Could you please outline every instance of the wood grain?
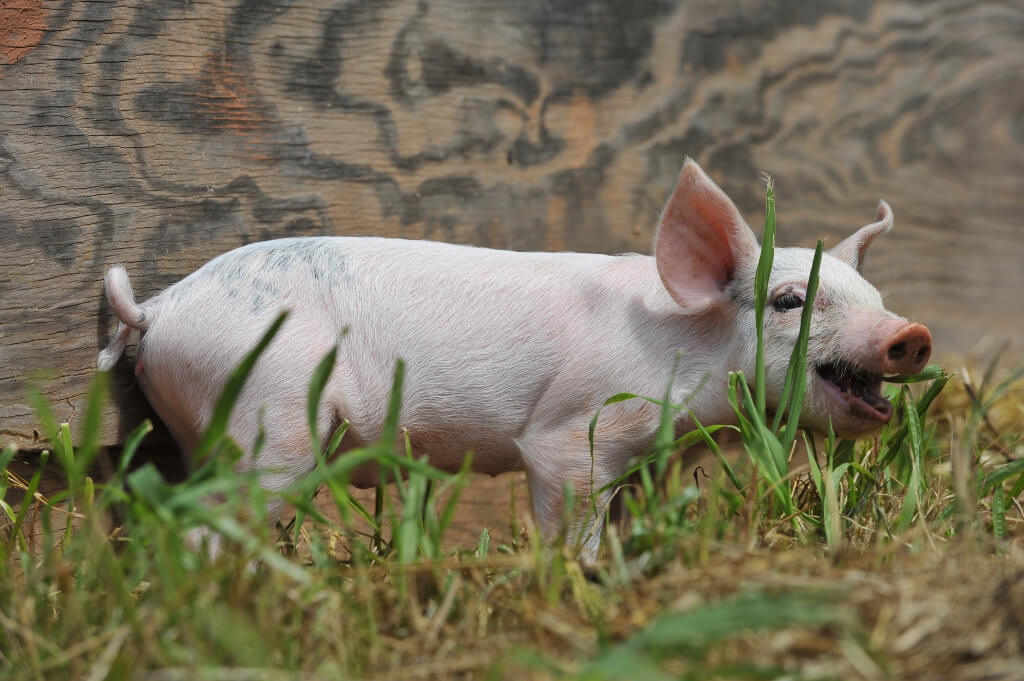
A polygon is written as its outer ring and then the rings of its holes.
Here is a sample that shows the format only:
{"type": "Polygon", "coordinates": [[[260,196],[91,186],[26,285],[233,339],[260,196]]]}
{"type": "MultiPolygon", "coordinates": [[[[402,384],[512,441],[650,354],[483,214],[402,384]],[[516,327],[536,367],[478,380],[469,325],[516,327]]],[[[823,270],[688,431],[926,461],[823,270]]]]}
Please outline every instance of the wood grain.
{"type": "MultiPolygon", "coordinates": [[[[762,170],[777,178],[781,242],[809,244],[822,235],[832,241],[871,219],[880,195],[896,209],[897,229],[871,253],[866,274],[887,292],[889,307],[930,324],[939,357],[967,350],[983,336],[1018,337],[1024,329],[1024,245],[1019,235],[1024,205],[1024,7],[1020,2],[696,1],[690,3],[502,0],[186,2],[182,0],[59,2],[0,0],[0,439],[29,449],[42,444],[23,390],[30,378],[43,388],[62,419],[77,423],[98,350],[107,342],[112,320],[101,294],[102,271],[115,261],[126,264],[140,298],[161,290],[215,255],[247,242],[286,235],[365,234],[419,237],[508,248],[619,252],[648,250],[655,220],[686,154],[696,157],[735,199],[753,226],[762,221],[762,170]]],[[[114,444],[147,412],[126,358],[119,366],[104,442],[114,444]]]]}

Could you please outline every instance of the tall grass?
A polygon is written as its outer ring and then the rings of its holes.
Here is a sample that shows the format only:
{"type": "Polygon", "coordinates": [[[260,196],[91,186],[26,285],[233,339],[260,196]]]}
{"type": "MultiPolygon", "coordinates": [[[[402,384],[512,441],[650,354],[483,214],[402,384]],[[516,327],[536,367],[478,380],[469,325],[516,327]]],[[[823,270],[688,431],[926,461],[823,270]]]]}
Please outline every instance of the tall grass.
{"type": "MultiPolygon", "coordinates": [[[[767,410],[762,330],[775,233],[774,194],[768,188],[763,249],[756,279],[758,352],[752,386],[741,373],[729,377],[729,396],[739,426],[704,424],[676,439],[673,424],[686,405],[627,393],[611,396],[604,405],[640,398],[660,405],[662,419],[650,452],[613,484],[631,517],[625,525],[610,524],[601,561],[586,568],[575,561],[572,547],[543,547],[532,532],[495,546],[486,527],[473,545],[453,548],[447,538],[471,464],[451,475],[416,457],[397,423],[405,369],[397,365],[382,440],[330,460],[348,425],[341,423],[321,450],[316,412],[337,356],[332,350],[311,375],[306,413],[317,465],[311,474],[280,492],[262,490],[259,471],[237,473],[234,465],[243,452],[226,434],[230,415],[251,369],[285,320],[279,317],[228,381],[200,443],[196,465],[181,484],[167,485],[152,464],[132,464],[150,423],[143,423],[128,436],[108,479],[95,480],[90,472],[97,455],[107,378],[96,375],[77,441],[37,392],[31,398],[50,445],[28,480],[13,475],[11,446],[0,453],[0,508],[10,522],[0,540],[0,679],[249,678],[363,678],[448,677],[615,679],[748,678],[781,674],[780,667],[722,654],[736,642],[779,629],[835,637],[841,655],[870,657],[856,612],[822,589],[740,587],[720,597],[689,591],[689,601],[664,584],[711,564],[734,545],[748,550],[780,543],[836,558],[843,547],[862,550],[973,537],[999,552],[1020,529],[1012,514],[1024,487],[1022,459],[990,454],[1020,447],[1020,431],[994,429],[989,417],[1024,373],[1013,372],[997,383],[989,372],[956,417],[936,418],[934,406],[952,377],[936,366],[887,389],[896,414],[875,438],[857,443],[800,431],[810,319],[823,245],[817,244],[797,345],[790,358],[782,403],[772,417],[767,410]],[[688,479],[679,451],[703,443],[719,464],[709,480],[699,486],[688,479]],[[361,466],[375,466],[382,479],[373,509],[364,508],[350,492],[349,479],[361,466]],[[272,532],[265,509],[275,496],[297,509],[292,526],[272,532]],[[54,463],[66,478],[65,490],[48,496],[38,493],[44,467],[54,463]],[[738,431],[743,453],[733,458],[715,439],[724,428],[738,431]],[[216,554],[187,547],[184,537],[203,537],[221,548],[216,554]],[[805,468],[794,455],[801,443],[807,453],[805,468]]],[[[599,416],[590,421],[591,448],[599,416]]]]}

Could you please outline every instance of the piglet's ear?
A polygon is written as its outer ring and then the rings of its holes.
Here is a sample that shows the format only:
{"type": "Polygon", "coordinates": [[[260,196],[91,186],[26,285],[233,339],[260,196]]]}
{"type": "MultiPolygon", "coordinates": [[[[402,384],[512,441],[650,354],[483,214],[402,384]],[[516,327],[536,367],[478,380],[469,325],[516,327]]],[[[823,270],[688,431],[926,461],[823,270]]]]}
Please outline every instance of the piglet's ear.
{"type": "Polygon", "coordinates": [[[883,199],[878,205],[876,221],[861,228],[831,249],[830,254],[848,264],[859,272],[862,270],[867,249],[876,237],[890,231],[893,225],[893,212],[888,204],[883,199]]]}
{"type": "Polygon", "coordinates": [[[663,284],[673,299],[688,313],[699,313],[728,302],[726,288],[741,264],[756,261],[760,249],[754,235],[731,200],[692,159],[687,158],[674,191],[660,217],[655,247],[656,264],[663,284]]]}

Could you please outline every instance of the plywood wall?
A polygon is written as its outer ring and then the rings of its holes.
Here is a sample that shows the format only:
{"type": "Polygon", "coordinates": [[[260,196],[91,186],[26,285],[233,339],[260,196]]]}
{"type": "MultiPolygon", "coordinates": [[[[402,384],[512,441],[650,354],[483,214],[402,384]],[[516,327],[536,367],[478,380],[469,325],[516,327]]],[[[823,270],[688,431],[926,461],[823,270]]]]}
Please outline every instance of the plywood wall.
{"type": "MultiPolygon", "coordinates": [[[[245,1],[78,1],[0,0],[0,441],[38,447],[37,429],[23,390],[34,376],[64,418],[74,421],[112,319],[100,293],[103,270],[115,261],[126,264],[140,297],[157,292],[217,254],[247,242],[288,235],[365,234],[425,238],[516,249],[647,252],[657,215],[685,154],[697,158],[734,198],[756,229],[762,220],[763,170],[777,178],[780,242],[810,244],[819,236],[834,240],[872,218],[880,195],[895,207],[897,227],[871,254],[867,275],[886,291],[889,307],[928,323],[935,333],[937,355],[969,349],[981,336],[1014,337],[1024,332],[1024,182],[1024,6],[1019,2],[713,1],[597,0],[245,1]]],[[[127,359],[118,366],[105,441],[113,444],[144,414],[127,359]]]]}

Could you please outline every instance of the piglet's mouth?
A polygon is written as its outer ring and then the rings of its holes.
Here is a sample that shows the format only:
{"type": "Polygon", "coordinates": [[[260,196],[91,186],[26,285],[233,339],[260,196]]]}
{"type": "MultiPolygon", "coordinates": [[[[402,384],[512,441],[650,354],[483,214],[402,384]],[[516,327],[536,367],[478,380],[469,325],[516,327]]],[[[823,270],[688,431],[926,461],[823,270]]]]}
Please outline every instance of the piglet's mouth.
{"type": "Polygon", "coordinates": [[[893,411],[891,403],[881,393],[882,375],[865,370],[844,362],[833,362],[818,366],[816,370],[828,390],[842,402],[846,404],[853,415],[865,419],[885,423],[891,418],[893,411]]]}

